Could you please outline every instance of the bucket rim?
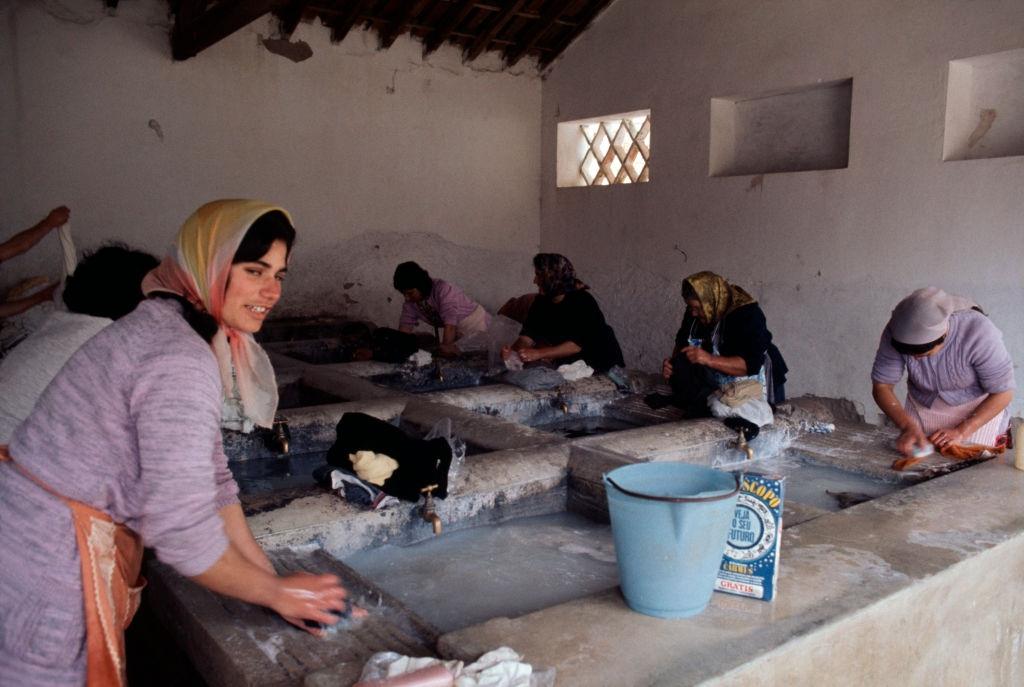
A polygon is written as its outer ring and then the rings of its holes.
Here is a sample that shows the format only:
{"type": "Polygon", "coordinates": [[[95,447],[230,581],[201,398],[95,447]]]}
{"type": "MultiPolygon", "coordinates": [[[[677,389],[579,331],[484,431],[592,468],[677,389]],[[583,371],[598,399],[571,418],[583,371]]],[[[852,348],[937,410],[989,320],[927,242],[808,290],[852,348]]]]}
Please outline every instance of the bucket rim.
{"type": "Polygon", "coordinates": [[[647,494],[626,489],[617,483],[606,473],[603,478],[612,486],[624,494],[637,498],[672,503],[684,503],[707,502],[722,500],[730,498],[734,496],[740,491],[742,482],[742,475],[738,473],[731,473],[735,480],[735,488],[728,492],[707,496],[675,497],[647,494]]]}

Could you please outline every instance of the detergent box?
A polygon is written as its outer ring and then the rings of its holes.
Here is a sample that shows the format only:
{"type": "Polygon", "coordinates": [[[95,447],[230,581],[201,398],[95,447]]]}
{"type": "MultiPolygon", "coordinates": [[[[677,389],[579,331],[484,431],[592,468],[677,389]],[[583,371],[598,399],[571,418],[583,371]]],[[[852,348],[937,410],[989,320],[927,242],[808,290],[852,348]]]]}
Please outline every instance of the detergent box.
{"type": "Polygon", "coordinates": [[[767,601],[773,599],[778,572],[780,537],[781,533],[784,489],[784,477],[747,473],[741,475],[741,486],[723,558],[716,581],[715,590],[760,599],[767,601]]]}

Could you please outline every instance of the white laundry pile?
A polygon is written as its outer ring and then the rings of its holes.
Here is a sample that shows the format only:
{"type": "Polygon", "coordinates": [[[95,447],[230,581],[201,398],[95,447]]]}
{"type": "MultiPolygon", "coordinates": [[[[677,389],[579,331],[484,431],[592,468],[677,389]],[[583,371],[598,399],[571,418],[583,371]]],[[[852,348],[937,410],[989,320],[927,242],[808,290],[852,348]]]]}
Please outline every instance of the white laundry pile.
{"type": "Polygon", "coordinates": [[[581,359],[573,363],[559,366],[556,370],[568,381],[573,381],[589,377],[594,374],[594,369],[589,366],[585,361],[581,359]]]}
{"type": "MultiPolygon", "coordinates": [[[[523,663],[520,655],[508,647],[501,647],[483,655],[476,661],[468,665],[456,660],[445,661],[436,658],[403,656],[393,652],[382,652],[372,655],[364,667],[359,685],[369,686],[375,684],[388,685],[387,679],[442,665],[450,674],[450,681],[430,681],[422,684],[457,687],[554,687],[554,669],[536,673],[530,664],[523,663]]],[[[431,680],[437,680],[436,676],[431,676],[431,680]]]]}
{"type": "Polygon", "coordinates": [[[427,351],[421,349],[418,350],[407,359],[417,367],[422,367],[428,365],[432,362],[432,355],[427,351]]]}

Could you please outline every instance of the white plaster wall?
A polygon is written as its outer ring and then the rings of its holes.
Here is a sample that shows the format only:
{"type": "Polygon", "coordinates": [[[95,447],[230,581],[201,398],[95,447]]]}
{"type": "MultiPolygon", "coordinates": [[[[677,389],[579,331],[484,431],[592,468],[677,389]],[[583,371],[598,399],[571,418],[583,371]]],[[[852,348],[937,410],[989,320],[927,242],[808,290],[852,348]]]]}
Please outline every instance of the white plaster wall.
{"type": "Polygon", "coordinates": [[[727,0],[617,0],[552,68],[543,85],[541,248],[567,253],[593,288],[623,344],[628,363],[655,371],[669,349],[681,315],[679,280],[696,270],[714,269],[758,296],[777,340],[792,369],[787,391],[853,398],[875,419],[869,376],[876,342],[894,304],[911,289],[930,284],[977,298],[1003,332],[1015,361],[1024,361],[1024,319],[1021,315],[1024,250],[1024,157],[941,162],[948,61],[1024,47],[1024,4],[1018,0],[918,0],[896,4],[885,0],[777,0],[756,3],[727,0]],[[709,178],[709,102],[712,97],[777,90],[853,77],[849,167],[841,170],[709,178]],[[608,188],[555,188],[556,122],[650,107],[652,111],[652,180],[649,184],[608,188]]]}
{"type": "MultiPolygon", "coordinates": [[[[0,237],[31,224],[61,202],[72,207],[72,228],[81,247],[116,238],[163,255],[181,223],[197,205],[217,197],[262,197],[290,209],[300,233],[280,314],[347,314],[395,324],[400,301],[390,284],[396,262],[414,258],[434,274],[459,284],[493,310],[508,296],[531,290],[530,257],[539,243],[540,113],[541,83],[533,64],[505,73],[491,57],[464,66],[459,51],[447,46],[423,61],[422,44],[403,36],[386,52],[377,51],[376,36],[355,30],[339,45],[329,44],[329,31],[318,23],[300,25],[293,38],[309,42],[314,56],[298,63],[268,52],[259,41],[277,30],[270,17],[256,22],[188,61],[171,61],[166,1],[129,0],[108,16],[99,0],[23,0],[0,4],[0,237]]],[[[0,283],[32,273],[57,273],[57,240],[47,243],[3,267],[0,283]]]]}

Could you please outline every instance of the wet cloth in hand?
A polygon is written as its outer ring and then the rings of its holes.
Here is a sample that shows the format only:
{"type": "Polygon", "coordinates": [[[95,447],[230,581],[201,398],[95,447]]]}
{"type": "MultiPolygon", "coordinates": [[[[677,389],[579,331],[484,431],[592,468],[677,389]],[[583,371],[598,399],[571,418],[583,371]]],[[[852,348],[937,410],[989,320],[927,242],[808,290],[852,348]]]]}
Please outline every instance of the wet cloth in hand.
{"type": "Polygon", "coordinates": [[[380,486],[387,493],[402,499],[415,502],[420,498],[420,489],[433,484],[439,485],[433,494],[439,498],[447,497],[448,475],[452,459],[452,449],[445,438],[426,440],[412,438],[396,426],[363,413],[344,413],[336,428],[337,439],[328,452],[327,461],[332,465],[354,472],[351,455],[361,451],[370,451],[390,457],[398,463],[398,467],[380,486]]]}

